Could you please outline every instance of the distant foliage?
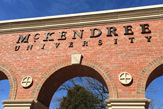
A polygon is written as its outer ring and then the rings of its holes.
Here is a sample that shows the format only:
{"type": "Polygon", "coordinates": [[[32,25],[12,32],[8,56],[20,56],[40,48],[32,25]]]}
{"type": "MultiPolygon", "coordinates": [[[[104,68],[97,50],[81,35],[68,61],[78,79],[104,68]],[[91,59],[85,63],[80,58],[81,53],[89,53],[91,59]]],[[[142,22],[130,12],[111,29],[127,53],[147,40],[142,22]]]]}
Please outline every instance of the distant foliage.
{"type": "MultiPolygon", "coordinates": [[[[73,78],[67,81],[59,87],[52,99],[50,106],[50,108],[48,109],[60,109],[61,103],[62,102],[64,98],[63,96],[66,96],[67,98],[68,92],[68,91],[73,89],[75,86],[79,86],[83,87],[88,91],[93,94],[97,99],[98,97],[99,103],[99,104],[95,106],[97,107],[93,109],[104,109],[106,108],[105,101],[106,100],[107,100],[109,96],[108,95],[109,93],[106,87],[97,80],[90,77],[76,77],[74,78],[73,78]]],[[[77,109],[79,108],[74,108],[77,109]]],[[[85,108],[88,109],[90,108],[85,108]]],[[[67,109],[66,107],[65,109],[67,109]]]]}
{"type": "Polygon", "coordinates": [[[97,108],[100,104],[100,99],[94,94],[88,90],[84,87],[79,85],[75,85],[72,89],[69,89],[66,97],[63,97],[62,102],[61,100],[60,108],[58,109],[99,109],[97,108]]]}

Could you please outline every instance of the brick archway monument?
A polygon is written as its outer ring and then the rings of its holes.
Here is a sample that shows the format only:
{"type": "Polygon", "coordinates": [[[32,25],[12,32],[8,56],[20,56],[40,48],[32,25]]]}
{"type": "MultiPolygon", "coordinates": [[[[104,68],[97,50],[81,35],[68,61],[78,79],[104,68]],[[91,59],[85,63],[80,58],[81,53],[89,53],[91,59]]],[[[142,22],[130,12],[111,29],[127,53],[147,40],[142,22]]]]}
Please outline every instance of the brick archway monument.
{"type": "Polygon", "coordinates": [[[96,79],[106,86],[109,91],[109,96],[106,104],[108,109],[143,109],[147,108],[150,100],[146,99],[145,94],[145,90],[152,81],[158,77],[163,75],[163,70],[162,66],[163,62],[163,17],[163,5],[156,5],[151,6],[123,9],[95,12],[77,14],[56,16],[36,18],[5,21],[0,21],[0,79],[8,78],[10,83],[11,90],[10,91],[9,99],[3,102],[4,109],[47,109],[53,94],[62,83],[74,77],[88,76],[96,79]]]}

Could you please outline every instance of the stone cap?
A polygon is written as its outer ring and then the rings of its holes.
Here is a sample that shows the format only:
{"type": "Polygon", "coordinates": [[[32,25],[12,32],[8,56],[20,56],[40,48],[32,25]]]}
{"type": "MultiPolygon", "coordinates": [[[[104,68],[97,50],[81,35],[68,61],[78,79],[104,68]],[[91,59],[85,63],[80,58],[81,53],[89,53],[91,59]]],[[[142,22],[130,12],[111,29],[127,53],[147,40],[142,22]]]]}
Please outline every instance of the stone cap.
{"type": "Polygon", "coordinates": [[[26,107],[30,107],[34,102],[34,100],[4,100],[6,101],[2,101],[3,107],[22,107],[20,106],[26,107]]]}
{"type": "Polygon", "coordinates": [[[112,98],[107,100],[106,99],[105,104],[107,104],[107,106],[144,106],[148,109],[149,104],[151,101],[151,100],[144,98],[112,98]]]}
{"type": "Polygon", "coordinates": [[[49,108],[43,105],[43,104],[36,100],[28,99],[30,100],[25,100],[21,99],[23,100],[8,100],[2,101],[3,105],[4,108],[7,109],[11,107],[13,108],[11,109],[18,109],[16,108],[27,109],[31,108],[34,109],[32,108],[37,109],[47,109],[49,108]]]}
{"type": "Polygon", "coordinates": [[[140,101],[150,102],[151,100],[144,98],[111,98],[105,101],[108,102],[118,102],[116,101],[121,102],[130,102],[137,101],[140,102],[138,101],[142,102],[140,101]]]}

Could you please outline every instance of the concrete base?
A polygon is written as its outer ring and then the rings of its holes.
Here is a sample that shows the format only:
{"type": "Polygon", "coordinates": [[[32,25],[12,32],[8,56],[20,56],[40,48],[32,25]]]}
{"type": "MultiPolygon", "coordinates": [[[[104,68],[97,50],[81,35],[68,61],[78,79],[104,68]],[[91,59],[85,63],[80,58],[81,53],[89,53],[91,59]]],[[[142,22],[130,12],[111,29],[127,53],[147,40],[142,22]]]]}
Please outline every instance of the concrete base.
{"type": "MultiPolygon", "coordinates": [[[[150,100],[144,99],[146,98],[142,99],[132,99],[130,98],[122,99],[118,98],[120,99],[112,99],[106,100],[107,108],[108,109],[148,109],[148,107],[150,100]]],[[[3,104],[4,109],[47,109],[49,108],[40,103],[36,101],[32,100],[7,100],[2,102],[3,104]]]]}
{"type": "Polygon", "coordinates": [[[49,108],[40,103],[36,101],[32,100],[5,100],[7,101],[2,101],[4,109],[47,109],[49,108]]]}
{"type": "Polygon", "coordinates": [[[136,98],[132,99],[130,98],[126,99],[128,98],[122,99],[118,98],[120,99],[111,99],[107,100],[106,99],[107,109],[148,109],[148,106],[150,102],[151,101],[144,98],[140,99],[141,98],[137,99],[134,99],[136,98]]]}

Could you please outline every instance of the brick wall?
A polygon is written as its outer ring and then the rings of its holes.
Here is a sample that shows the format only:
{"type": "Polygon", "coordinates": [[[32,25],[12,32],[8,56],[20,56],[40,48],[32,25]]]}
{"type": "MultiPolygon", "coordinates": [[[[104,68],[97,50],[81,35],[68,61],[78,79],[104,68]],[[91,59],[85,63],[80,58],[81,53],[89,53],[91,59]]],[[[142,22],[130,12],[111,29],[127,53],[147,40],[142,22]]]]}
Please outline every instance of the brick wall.
{"type": "MultiPolygon", "coordinates": [[[[149,74],[156,68],[163,63],[163,31],[163,20],[158,20],[140,21],[134,22],[115,24],[107,24],[99,26],[91,26],[76,28],[53,30],[45,30],[28,32],[24,32],[5,34],[0,34],[0,64],[7,66],[8,70],[14,78],[16,78],[17,84],[13,87],[17,87],[15,93],[15,99],[39,99],[39,92],[42,94],[42,85],[46,83],[43,87],[46,87],[51,84],[56,84],[54,92],[64,81],[77,76],[89,76],[97,79],[107,86],[110,93],[110,98],[145,98],[145,87],[149,74]],[[81,65],[78,66],[78,72],[80,71],[79,69],[84,69],[85,73],[80,72],[80,73],[74,75],[74,70],[66,70],[67,67],[71,69],[71,54],[82,54],[83,58],[81,65]],[[129,86],[125,86],[120,83],[118,79],[118,75],[122,72],[128,72],[132,75],[133,79],[133,83],[129,86]],[[21,79],[26,76],[31,76],[34,81],[33,85],[29,89],[24,89],[21,85],[21,79]],[[101,29],[102,33],[99,37],[90,38],[91,34],[91,29],[96,28],[101,29]],[[30,34],[28,43],[16,43],[20,35],[27,36],[25,35],[30,34]],[[108,32],[107,27],[116,27],[118,36],[107,36],[108,32]],[[149,24],[149,28],[151,31],[151,33],[142,34],[142,28],[139,24],[149,24]],[[125,31],[124,27],[129,25],[133,26],[132,27],[133,35],[124,35],[125,31]],[[73,30],[78,30],[76,31],[84,30],[82,39],[77,36],[76,35],[76,39],[72,39],[74,34],[73,30]],[[67,31],[66,40],[58,40],[59,36],[59,32],[63,31],[67,31]],[[50,37],[49,37],[48,41],[42,41],[45,40],[45,34],[51,32],[56,32],[50,36],[54,39],[53,41],[49,41],[50,37]],[[148,72],[143,75],[144,69],[149,66],[151,71],[145,71],[148,72]],[[47,82],[49,77],[55,78],[55,82],[47,82]],[[83,41],[87,41],[88,46],[83,46],[83,41]],[[146,37],[152,36],[149,43],[146,37]],[[32,49],[27,50],[29,45],[33,45],[32,49]],[[16,46],[21,46],[16,52],[15,49],[16,46]],[[69,47],[71,42],[73,43],[73,47],[69,47]],[[153,65],[151,68],[150,66],[151,61],[153,65]],[[35,36],[36,42],[34,42],[34,34],[35,36]],[[132,43],[130,38],[134,38],[132,43]],[[39,32],[39,36],[35,34],[39,32]],[[68,75],[64,74],[68,71],[68,75]],[[60,75],[56,74],[60,72],[60,75]],[[94,71],[94,74],[90,73],[94,71]],[[58,81],[63,81],[61,82],[56,82],[58,81]],[[117,40],[117,43],[114,41],[117,40]],[[56,49],[56,45],[58,46],[56,49]],[[61,70],[65,70],[64,72],[61,70]]],[[[14,96],[13,95],[10,91],[10,96],[14,96]]],[[[96,30],[95,35],[98,34],[96,30]]],[[[13,79],[9,81],[16,81],[13,79]]]]}

